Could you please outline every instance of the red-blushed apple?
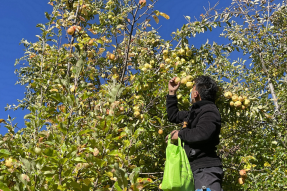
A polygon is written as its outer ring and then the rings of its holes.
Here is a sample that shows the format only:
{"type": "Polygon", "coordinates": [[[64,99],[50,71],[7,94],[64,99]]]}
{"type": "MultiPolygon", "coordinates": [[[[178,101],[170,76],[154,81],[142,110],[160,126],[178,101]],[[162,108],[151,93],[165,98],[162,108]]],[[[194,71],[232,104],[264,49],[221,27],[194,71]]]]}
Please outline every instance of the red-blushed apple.
{"type": "Polygon", "coordinates": [[[74,27],[70,27],[67,31],[67,32],[69,35],[73,35],[75,31],[74,27]]]}

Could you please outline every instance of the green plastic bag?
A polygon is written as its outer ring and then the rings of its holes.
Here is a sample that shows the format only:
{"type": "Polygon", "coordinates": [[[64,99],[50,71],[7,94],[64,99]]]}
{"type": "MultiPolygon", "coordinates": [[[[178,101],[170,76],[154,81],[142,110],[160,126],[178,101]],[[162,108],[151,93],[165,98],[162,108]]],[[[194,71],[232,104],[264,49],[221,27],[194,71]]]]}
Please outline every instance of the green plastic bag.
{"type": "Polygon", "coordinates": [[[193,191],[195,190],[194,185],[194,181],[193,176],[187,156],[184,149],[181,145],[181,140],[182,139],[178,138],[178,146],[173,144],[171,144],[171,139],[169,134],[168,140],[168,144],[166,150],[166,160],[163,179],[161,187],[162,190],[167,191],[193,191]]]}

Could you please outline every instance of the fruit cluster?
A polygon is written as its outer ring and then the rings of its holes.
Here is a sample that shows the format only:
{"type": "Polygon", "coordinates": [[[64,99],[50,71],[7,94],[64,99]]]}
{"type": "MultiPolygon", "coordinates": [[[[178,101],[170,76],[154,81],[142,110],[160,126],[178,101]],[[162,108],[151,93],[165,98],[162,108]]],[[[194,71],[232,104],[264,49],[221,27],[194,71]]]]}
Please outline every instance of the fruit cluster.
{"type": "Polygon", "coordinates": [[[248,96],[238,96],[237,94],[233,94],[230,92],[226,92],[224,95],[225,98],[229,100],[231,99],[231,101],[229,103],[231,107],[235,107],[235,108],[244,110],[245,109],[250,106],[250,100],[246,97],[248,96]]]}
{"type": "Polygon", "coordinates": [[[163,60],[165,60],[165,63],[168,64],[172,63],[173,61],[175,64],[175,66],[176,68],[182,65],[183,64],[187,63],[189,61],[192,63],[190,64],[194,64],[195,62],[192,50],[187,46],[184,48],[180,48],[179,50],[175,50],[171,52],[168,50],[164,50],[163,53],[163,60]]]}
{"type": "Polygon", "coordinates": [[[241,177],[238,179],[238,183],[240,184],[244,184],[246,177],[247,179],[247,174],[246,170],[240,170],[239,173],[241,177]]]}
{"type": "Polygon", "coordinates": [[[181,79],[178,77],[175,78],[175,82],[177,85],[180,81],[182,83],[180,84],[186,85],[187,88],[192,89],[192,88],[194,84],[194,82],[192,82],[192,78],[193,79],[191,75],[187,75],[189,76],[184,77],[181,79]]]}
{"type": "Polygon", "coordinates": [[[82,27],[80,26],[71,26],[68,30],[67,28],[67,32],[69,35],[73,35],[75,32],[76,31],[80,32],[82,29],[82,27]]]}

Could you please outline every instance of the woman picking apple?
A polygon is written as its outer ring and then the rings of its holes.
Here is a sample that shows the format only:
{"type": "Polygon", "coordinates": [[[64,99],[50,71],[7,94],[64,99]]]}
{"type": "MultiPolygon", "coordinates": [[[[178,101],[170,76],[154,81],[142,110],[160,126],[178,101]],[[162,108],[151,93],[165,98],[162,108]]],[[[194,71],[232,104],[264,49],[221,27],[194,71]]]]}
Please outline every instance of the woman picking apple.
{"type": "Polygon", "coordinates": [[[195,84],[192,89],[190,96],[191,102],[193,104],[189,111],[178,111],[176,92],[178,90],[180,83],[175,77],[170,80],[168,85],[169,93],[166,101],[167,113],[169,121],[173,123],[183,123],[184,125],[181,130],[175,130],[171,132],[171,138],[176,139],[180,138],[184,143],[184,148],[190,163],[194,178],[195,189],[201,189],[203,185],[212,190],[210,191],[221,191],[223,187],[221,187],[223,176],[223,172],[221,160],[216,153],[216,147],[220,142],[219,137],[221,126],[221,116],[215,104],[217,89],[216,82],[208,76],[198,76],[195,80],[195,84]]]}

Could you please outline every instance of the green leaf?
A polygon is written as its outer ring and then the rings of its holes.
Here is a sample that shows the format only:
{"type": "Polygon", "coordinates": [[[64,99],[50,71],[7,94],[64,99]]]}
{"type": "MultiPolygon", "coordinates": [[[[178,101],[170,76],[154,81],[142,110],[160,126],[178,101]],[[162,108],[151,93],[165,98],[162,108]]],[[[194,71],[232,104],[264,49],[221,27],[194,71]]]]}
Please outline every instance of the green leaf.
{"type": "MultiPolygon", "coordinates": [[[[0,154],[1,154],[5,156],[6,155],[11,155],[11,154],[8,150],[4,149],[0,149],[0,154]]],[[[1,156],[2,155],[0,155],[0,156],[1,156]]]]}
{"type": "Polygon", "coordinates": [[[136,167],[136,169],[135,167],[129,177],[130,181],[134,184],[136,183],[137,179],[139,176],[140,170],[141,168],[140,167],[136,167]]]}
{"type": "Polygon", "coordinates": [[[0,182],[0,189],[4,191],[10,191],[10,189],[2,182],[0,182]]]}
{"type": "Polygon", "coordinates": [[[114,173],[117,178],[117,180],[119,187],[121,187],[123,190],[126,186],[127,187],[128,184],[126,176],[125,177],[126,173],[122,170],[124,169],[119,168],[118,164],[117,163],[114,165],[115,171],[114,173]]]}
{"type": "Polygon", "coordinates": [[[88,162],[84,159],[80,157],[77,157],[73,160],[76,162],[81,162],[85,163],[88,162]]]}
{"type": "Polygon", "coordinates": [[[21,161],[23,164],[26,170],[30,173],[31,171],[31,166],[30,162],[26,159],[22,158],[21,161]]]}
{"type": "Polygon", "coordinates": [[[117,191],[122,191],[122,190],[119,185],[118,180],[116,183],[115,181],[114,187],[116,190],[117,191]]]}
{"type": "Polygon", "coordinates": [[[92,132],[94,130],[88,129],[83,131],[82,130],[79,134],[79,136],[80,136],[89,132],[92,132]]]}

